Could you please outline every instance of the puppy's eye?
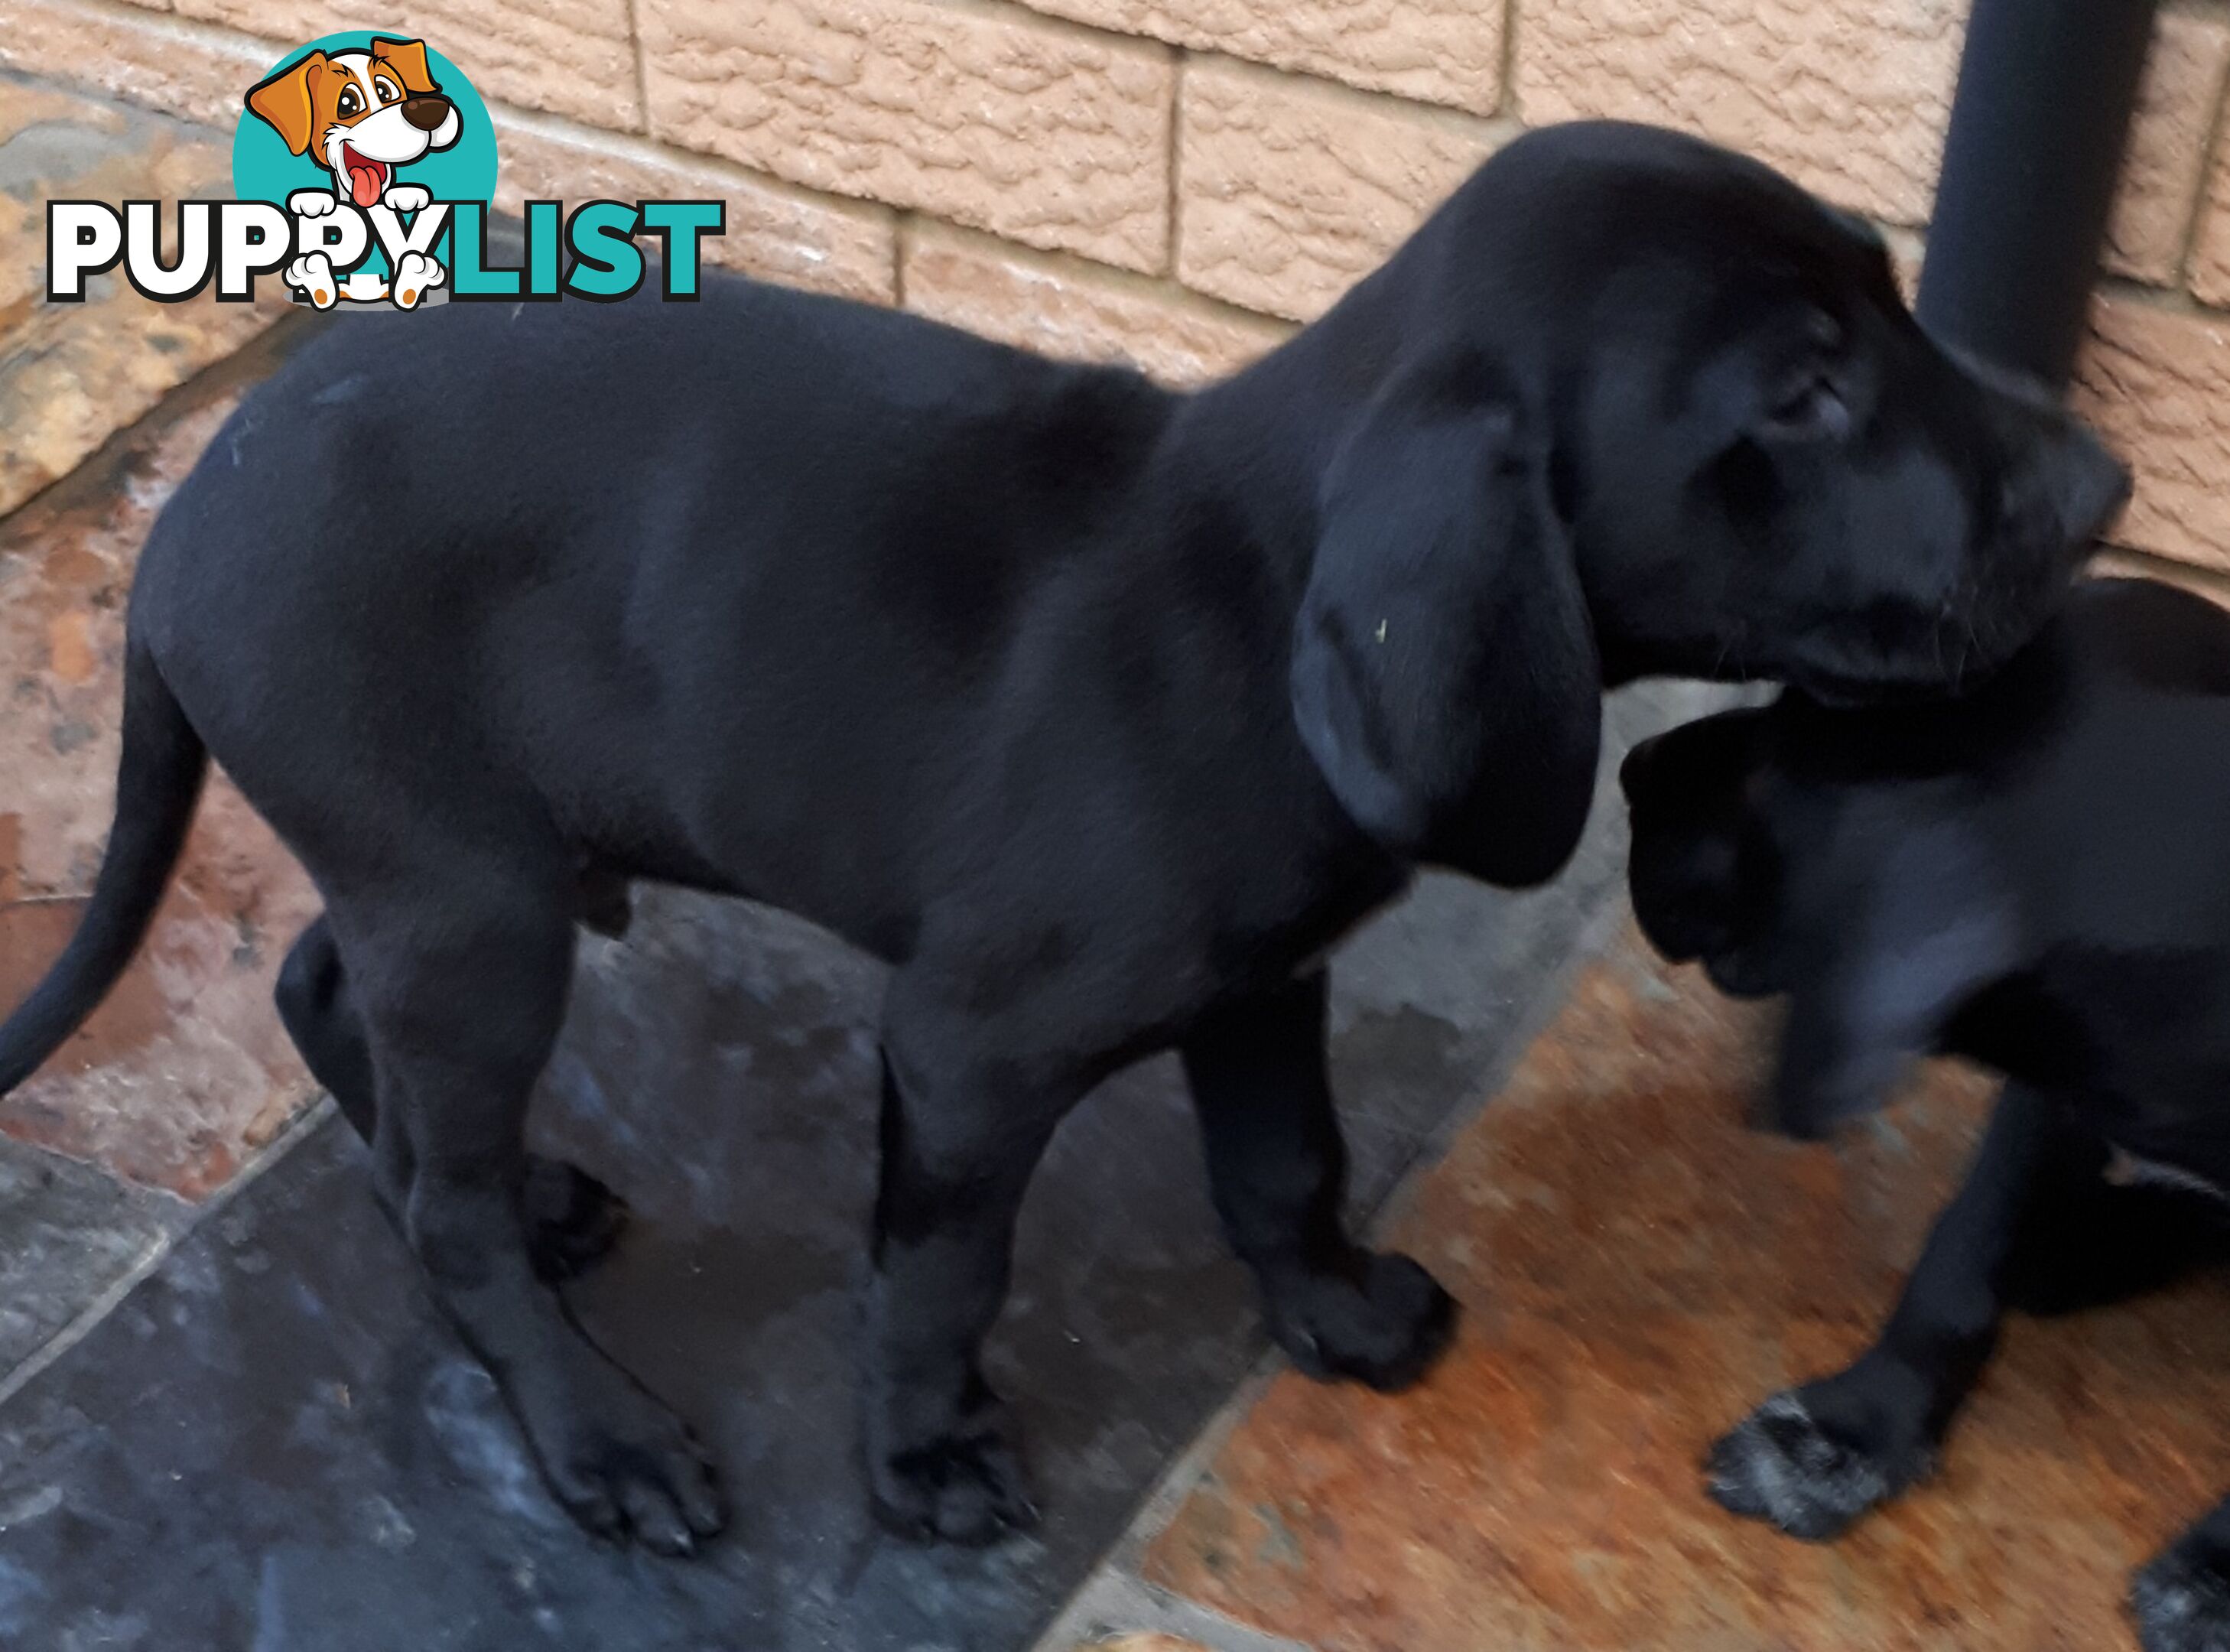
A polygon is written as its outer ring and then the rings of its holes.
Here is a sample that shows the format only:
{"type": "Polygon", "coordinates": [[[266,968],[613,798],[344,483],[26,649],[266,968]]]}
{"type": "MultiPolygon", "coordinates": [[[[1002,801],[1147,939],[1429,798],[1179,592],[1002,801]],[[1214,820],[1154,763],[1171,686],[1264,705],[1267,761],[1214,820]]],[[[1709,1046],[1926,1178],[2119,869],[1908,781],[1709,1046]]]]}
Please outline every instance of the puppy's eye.
{"type": "Polygon", "coordinates": [[[1847,403],[1836,386],[1823,376],[1814,378],[1768,409],[1760,425],[1759,435],[1769,440],[1788,444],[1841,440],[1849,435],[1852,421],[1847,403]]]}
{"type": "Polygon", "coordinates": [[[360,94],[354,87],[345,87],[340,94],[336,103],[337,113],[342,116],[351,116],[360,113],[364,106],[360,94]]]}
{"type": "Polygon", "coordinates": [[[402,90],[396,83],[383,76],[376,78],[375,84],[383,104],[390,104],[399,100],[403,95],[402,90]]]}

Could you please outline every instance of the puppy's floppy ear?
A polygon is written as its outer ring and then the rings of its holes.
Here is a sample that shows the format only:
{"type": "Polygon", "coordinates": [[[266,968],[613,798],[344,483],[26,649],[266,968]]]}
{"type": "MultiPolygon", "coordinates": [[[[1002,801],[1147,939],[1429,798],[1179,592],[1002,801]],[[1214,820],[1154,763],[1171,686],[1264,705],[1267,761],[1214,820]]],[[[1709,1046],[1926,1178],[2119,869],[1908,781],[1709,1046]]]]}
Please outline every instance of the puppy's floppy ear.
{"type": "Polygon", "coordinates": [[[373,59],[388,62],[396,70],[407,92],[422,94],[438,91],[438,84],[433,80],[425,47],[421,40],[402,41],[374,37],[369,49],[373,59]]]}
{"type": "Polygon", "coordinates": [[[322,51],[316,50],[250,88],[246,96],[247,108],[274,128],[295,156],[306,152],[314,124],[313,91],[329,61],[322,51]]]}
{"type": "Polygon", "coordinates": [[[1362,829],[1395,853],[1515,887],[1553,875],[1577,842],[1592,798],[1600,735],[1600,662],[1569,544],[1550,504],[1544,446],[1525,432],[1511,397],[1495,393],[1483,364],[1466,358],[1397,373],[1344,436],[1323,481],[1316,558],[1293,636],[1290,690],[1300,735],[1344,808],[1362,829]]]}

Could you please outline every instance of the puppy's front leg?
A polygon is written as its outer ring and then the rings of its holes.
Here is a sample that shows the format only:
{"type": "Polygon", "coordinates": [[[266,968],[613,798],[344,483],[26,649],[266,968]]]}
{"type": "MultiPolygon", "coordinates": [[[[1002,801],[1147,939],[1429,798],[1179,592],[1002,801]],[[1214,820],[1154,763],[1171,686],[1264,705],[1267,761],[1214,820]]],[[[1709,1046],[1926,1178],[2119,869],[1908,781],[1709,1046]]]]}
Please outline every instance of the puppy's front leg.
{"type": "Polygon", "coordinates": [[[1213,1197],[1233,1247],[1254,1271],[1272,1333],[1301,1370],[1318,1378],[1348,1378],[1390,1391],[1415,1382],[1447,1344],[1454,1318],[1454,1302],[1414,1260],[1363,1250],[1350,1239],[1344,1221],[1346,1158],[1325,1069],[1326,977],[1320,971],[1264,994],[1229,1002],[1208,1013],[1185,1040],[1181,1049],[1202,1131],[1213,1197]]]}
{"type": "Polygon", "coordinates": [[[1080,1075],[1004,1049],[983,1018],[937,1003],[905,971],[894,981],[886,1016],[880,1174],[865,1308],[867,1353],[863,1428],[873,1511],[886,1528],[910,1539],[979,1545],[1035,1524],[1037,1515],[1004,1406],[982,1374],[980,1352],[1008,1294],[1015,1223],[1028,1180],[1059,1122],[1085,1088],[1080,1075]]]}
{"type": "Polygon", "coordinates": [[[1862,1514],[1931,1473],[1942,1436],[1988,1359],[2006,1305],[2006,1280],[2026,1212],[2041,1191],[2039,1175],[2063,1126],[2054,1101],[2018,1083],[2007,1084],[1967,1182],[1937,1223],[1880,1340],[1848,1370],[1773,1397],[1714,1447],[1706,1466],[1710,1494],[1731,1512],[1767,1521],[1789,1534],[1812,1540],[1832,1539],[1862,1514]]]}

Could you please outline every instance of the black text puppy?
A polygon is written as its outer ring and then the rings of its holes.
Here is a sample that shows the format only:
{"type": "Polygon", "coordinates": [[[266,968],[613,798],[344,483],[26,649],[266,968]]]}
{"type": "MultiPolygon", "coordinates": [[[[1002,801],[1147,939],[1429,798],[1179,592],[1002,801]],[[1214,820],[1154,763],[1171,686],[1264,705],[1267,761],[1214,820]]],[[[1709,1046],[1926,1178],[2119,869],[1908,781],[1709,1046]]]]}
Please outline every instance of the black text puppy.
{"type": "Polygon", "coordinates": [[[1196,1089],[1216,1203],[1282,1345],[1311,1372],[1394,1387],[1415,1377],[1444,1338],[1448,1300],[1413,1262],[1359,1249],[1342,1226],[1343,1152],[1324,1071],[1324,951],[1428,861],[1511,885],[1549,877],[1572,849],[1590,803],[1602,683],[1653,672],[1775,676],[1856,700],[1996,665],[2040,625],[2124,478],[2094,441],[2050,405],[1980,380],[1925,341],[1900,302],[1879,239],[1763,168],[1684,137],[1583,124],[1514,141],[1324,318],[1254,368],[1189,397],[1114,369],[1060,365],[906,315],[729,279],[688,304],[460,304],[338,325],[242,404],[151,532],[132,597],[118,818],[82,932],[0,1036],[0,1089],[51,1052],[115,979],[153,911],[213,756],[304,861],[327,904],[290,959],[280,1007],[311,1063],[372,1145],[376,1180],[441,1305],[495,1374],[558,1497],[586,1524],[680,1552],[721,1521],[712,1475],[680,1421],[577,1334],[540,1272],[578,1258],[596,1189],[522,1152],[521,1113],[562,1018],[582,877],[664,879],[785,906],[892,962],[863,1414],[875,1506],[903,1531],[978,1540],[1027,1516],[1022,1475],[977,1353],[1003,1298],[1015,1209],[1055,1124],[1094,1082],[1138,1055],[1175,1044],[1196,1089]]]}
{"type": "MultiPolygon", "coordinates": [[[[1684,726],[1635,749],[1623,772],[1634,816],[1632,892],[1643,929],[1671,957],[1699,958],[1723,989],[1790,997],[1769,1110],[1784,1129],[1811,1135],[1881,1103],[1911,1056],[1933,1050],[1974,1057],[2009,1078],[1969,1182],[1941,1219],[1879,1342],[1847,1371],[1773,1397],[1714,1450],[1711,1489],[1728,1507],[1806,1538],[1827,1538],[1928,1472],[1947,1426],[1983,1367],[2008,1306],[2046,1310],[2104,1300],[2166,1279],[2201,1255],[2225,1255],[2221,1189],[2230,1189],[2230,616],[2199,597],[2149,581],[2083,584],[2064,616],[1988,684],[1953,702],[1876,711],[1827,710],[1799,695],[1684,726]]],[[[2150,1652],[2230,1647],[2230,1500],[2139,1575],[2133,1603],[2150,1652]]]]}

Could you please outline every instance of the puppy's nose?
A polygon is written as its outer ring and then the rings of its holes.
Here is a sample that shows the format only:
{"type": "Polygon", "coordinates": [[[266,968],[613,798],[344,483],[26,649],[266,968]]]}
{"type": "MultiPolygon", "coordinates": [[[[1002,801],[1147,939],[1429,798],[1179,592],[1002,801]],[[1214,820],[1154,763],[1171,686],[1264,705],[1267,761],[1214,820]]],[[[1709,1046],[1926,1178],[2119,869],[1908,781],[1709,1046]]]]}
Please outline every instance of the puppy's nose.
{"type": "Polygon", "coordinates": [[[417,94],[406,99],[400,106],[404,119],[415,127],[422,131],[431,132],[438,128],[448,116],[453,106],[446,97],[430,94],[417,94]]]}

